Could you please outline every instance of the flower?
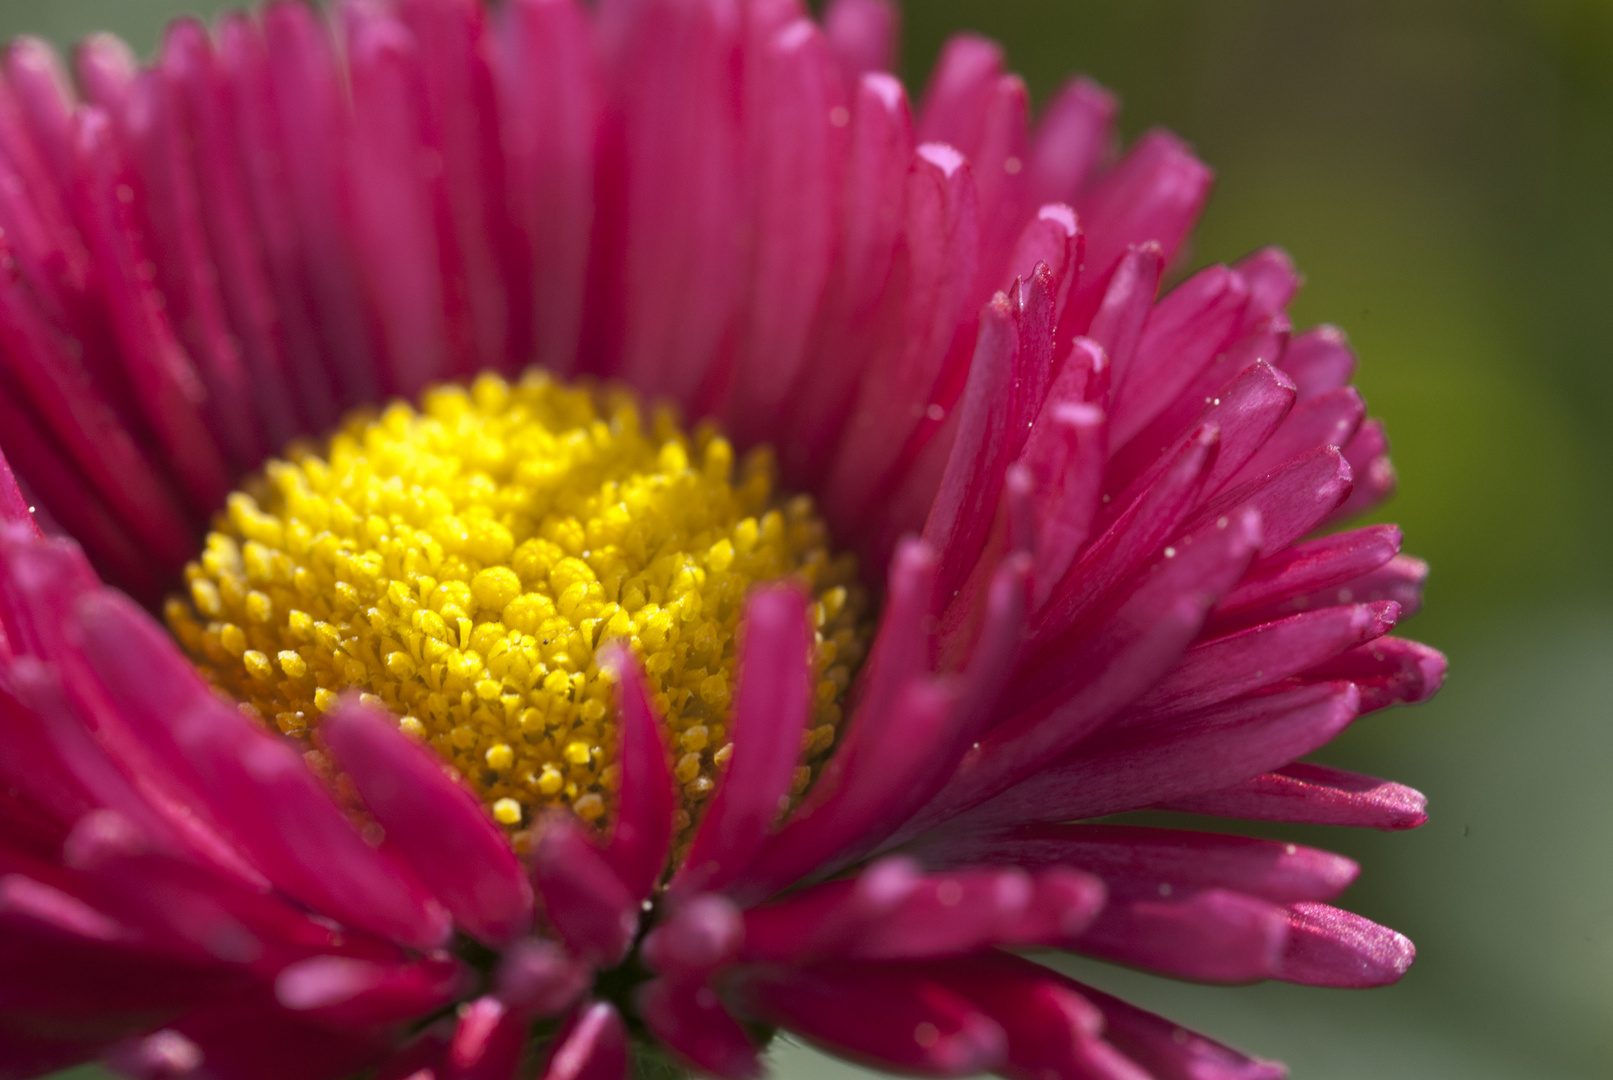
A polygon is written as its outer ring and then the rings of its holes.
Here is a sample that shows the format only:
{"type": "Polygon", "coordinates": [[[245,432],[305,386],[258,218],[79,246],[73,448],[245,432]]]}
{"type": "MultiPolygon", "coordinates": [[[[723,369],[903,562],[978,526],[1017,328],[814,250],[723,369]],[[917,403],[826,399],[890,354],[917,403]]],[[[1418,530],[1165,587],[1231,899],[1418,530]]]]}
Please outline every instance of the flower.
{"type": "Polygon", "coordinates": [[[1229,818],[1407,829],[1423,821],[1423,797],[1396,784],[1299,761],[1366,712],[1428,697],[1442,680],[1443,658],[1387,631],[1418,606],[1424,571],[1390,526],[1331,531],[1391,490],[1384,434],[1349,384],[1355,360],[1336,329],[1293,334],[1284,309],[1300,282],[1278,250],[1197,272],[1159,294],[1209,190],[1210,174],[1174,136],[1154,131],[1111,161],[1113,98],[1077,79],[1029,122],[1026,91],[992,43],[965,35],[949,44],[917,114],[886,66],[896,18],[883,0],[837,0],[817,25],[793,0],[512,0],[491,16],[471,0],[351,0],[329,28],[310,8],[283,0],[216,26],[176,22],[150,68],[104,37],[79,48],[75,97],[46,46],[14,42],[0,78],[0,451],[0,1077],[26,1077],[95,1057],[132,1076],[510,1078],[528,1059],[551,1080],[622,1077],[632,1058],[748,1078],[775,1029],[874,1065],[933,1076],[1255,1078],[1283,1073],[1022,957],[1056,947],[1198,981],[1370,986],[1398,979],[1414,955],[1406,938],[1328,904],[1357,874],[1350,860],[1294,844],[1219,833],[1079,822],[1144,806],[1229,818]],[[830,548],[855,553],[880,611],[865,663],[856,581],[830,548]],[[641,427],[637,403],[660,401],[716,424],[685,434],[666,413],[641,427]],[[732,475],[737,449],[773,445],[782,486],[815,502],[781,501],[763,451],[732,475]],[[343,412],[390,396],[421,401],[357,415],[324,444],[343,412]],[[198,668],[150,613],[185,583],[164,611],[198,668]]]}

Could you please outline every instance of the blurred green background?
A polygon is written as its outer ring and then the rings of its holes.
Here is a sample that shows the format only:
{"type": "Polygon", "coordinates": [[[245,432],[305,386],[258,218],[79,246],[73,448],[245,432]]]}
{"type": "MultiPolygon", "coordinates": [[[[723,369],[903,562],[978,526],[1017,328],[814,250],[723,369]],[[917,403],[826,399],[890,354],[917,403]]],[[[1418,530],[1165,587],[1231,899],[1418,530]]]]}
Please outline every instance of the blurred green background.
{"type": "MultiPolygon", "coordinates": [[[[1070,72],[1086,71],[1122,95],[1126,136],[1163,124],[1186,136],[1218,171],[1217,190],[1197,237],[1197,262],[1230,259],[1270,241],[1285,245],[1309,277],[1295,322],[1342,324],[1363,358],[1359,384],[1391,431],[1402,488],[1384,516],[1405,526],[1408,549],[1434,564],[1427,609],[1407,630],[1449,652],[1453,676],[1433,704],[1370,717],[1319,756],[1328,762],[1398,779],[1428,792],[1433,821],[1413,834],[1383,835],[1323,829],[1282,834],[1350,853],[1366,870],[1345,903],[1414,937],[1420,961],[1398,987],[1363,994],[1272,985],[1229,989],[1180,985],[1094,964],[1080,975],[1256,1053],[1289,1061],[1297,1080],[1368,1077],[1396,1080],[1585,1078],[1613,1076],[1613,437],[1613,3],[1591,0],[910,0],[903,72],[916,86],[948,33],[970,27],[1000,39],[1040,100],[1070,72]]],[[[0,0],[0,38],[32,32],[65,44],[92,30],[113,30],[148,52],[167,16],[224,7],[213,0],[0,0]]],[[[783,1048],[778,1067],[791,1080],[852,1076],[856,1071],[800,1048],[783,1048]]]]}

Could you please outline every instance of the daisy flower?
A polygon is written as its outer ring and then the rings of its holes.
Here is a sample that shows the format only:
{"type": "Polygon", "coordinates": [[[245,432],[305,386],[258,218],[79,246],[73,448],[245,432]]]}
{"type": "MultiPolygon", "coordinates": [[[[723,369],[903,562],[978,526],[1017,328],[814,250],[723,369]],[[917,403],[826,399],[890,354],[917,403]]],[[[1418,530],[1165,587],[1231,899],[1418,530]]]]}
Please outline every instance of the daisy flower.
{"type": "Polygon", "coordinates": [[[629,1069],[750,1078],[779,1031],[874,1067],[939,1077],[1251,1080],[1284,1072],[1086,986],[1029,957],[1059,949],[1196,981],[1372,986],[1397,980],[1414,956],[1404,937],[1331,905],[1358,867],[1326,851],[1236,834],[1091,822],[1130,809],[1396,829],[1422,823],[1423,797],[1397,784],[1300,761],[1367,712],[1429,696],[1444,674],[1439,654],[1388,632],[1417,607],[1425,571],[1390,526],[1339,529],[1393,487],[1384,433],[1349,383],[1356,360],[1335,328],[1294,332],[1285,311],[1300,278],[1275,248],[1185,276],[1176,269],[1212,176],[1177,137],[1155,130],[1116,154],[1112,95],[1077,78],[1032,117],[1025,88],[989,40],[954,38],[916,109],[889,69],[897,17],[885,0],[838,0],[815,22],[797,0],[345,0],[328,13],[279,0],[254,13],[174,23],[149,66],[110,37],[84,41],[67,73],[45,44],[13,42],[0,83],[0,1078],[24,1078],[95,1058],[132,1077],[620,1080],[629,1069]]]}

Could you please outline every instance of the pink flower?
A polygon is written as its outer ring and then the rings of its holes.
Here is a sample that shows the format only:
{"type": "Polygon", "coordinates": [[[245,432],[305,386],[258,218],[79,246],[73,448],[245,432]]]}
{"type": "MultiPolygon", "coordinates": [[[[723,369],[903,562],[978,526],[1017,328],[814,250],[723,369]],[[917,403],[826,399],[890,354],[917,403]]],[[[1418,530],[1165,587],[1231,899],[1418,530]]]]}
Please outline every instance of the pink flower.
{"type": "Polygon", "coordinates": [[[1392,783],[1300,761],[1364,713],[1431,695],[1444,673],[1439,654],[1386,632],[1418,606],[1424,571],[1389,525],[1330,531],[1391,491],[1384,433],[1349,383],[1356,360],[1332,327],[1293,334],[1284,310],[1300,280],[1279,250],[1193,273],[1159,295],[1208,192],[1211,174],[1176,137],[1155,130],[1112,161],[1114,99],[1077,79],[1030,120],[1026,91],[992,43],[965,35],[949,44],[916,115],[887,66],[896,20],[885,0],[837,0],[819,26],[792,0],[512,0],[492,16],[470,0],[351,0],[328,27],[300,3],[171,29],[153,66],[139,69],[115,40],[91,39],[76,53],[77,97],[42,44],[13,43],[0,80],[0,450],[0,1077],[26,1077],[96,1057],[133,1076],[511,1078],[534,1038],[548,1080],[618,1080],[633,1054],[657,1054],[722,1079],[755,1075],[766,1034],[781,1028],[854,1060],[917,1074],[1245,1080],[1284,1073],[1021,958],[1021,950],[1060,948],[1196,981],[1371,986],[1395,981],[1413,961],[1409,940],[1328,903],[1356,877],[1355,863],[1316,849],[1226,834],[1071,822],[1146,807],[1253,820],[1409,829],[1425,820],[1421,795],[1392,783]],[[772,442],[789,488],[811,493],[882,595],[877,635],[832,758],[784,819],[811,714],[809,598],[791,584],[758,588],[747,602],[731,716],[732,760],[675,859],[677,790],[653,686],[629,649],[602,654],[618,670],[619,796],[603,835],[564,814],[546,819],[520,855],[475,794],[381,709],[347,700],[319,728],[340,780],[329,786],[287,741],[218,696],[147,610],[171,590],[229,489],[295,436],[325,434],[349,407],[530,363],[564,376],[606,375],[721,424],[740,447],[772,442]]]}

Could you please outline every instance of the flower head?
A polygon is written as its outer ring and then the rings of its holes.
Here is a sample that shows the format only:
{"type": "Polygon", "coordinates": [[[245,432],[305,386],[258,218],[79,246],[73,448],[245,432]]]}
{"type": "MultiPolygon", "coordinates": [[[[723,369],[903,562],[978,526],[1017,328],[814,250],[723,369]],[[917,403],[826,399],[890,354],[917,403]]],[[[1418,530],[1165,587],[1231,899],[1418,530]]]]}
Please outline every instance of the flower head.
{"type": "Polygon", "coordinates": [[[757,1074],[768,1037],[782,1029],[861,1062],[923,1076],[1254,1078],[1281,1071],[1025,960],[1024,950],[1063,949],[1197,981],[1382,985],[1412,963],[1408,940],[1329,904],[1357,874],[1350,860],[1307,847],[1220,833],[1081,822],[1131,809],[1397,829],[1422,823],[1423,797],[1396,784],[1300,761],[1365,712],[1428,697],[1444,674],[1439,654],[1387,632],[1418,605],[1424,571],[1388,525],[1335,531],[1393,487],[1383,431],[1349,384],[1355,360],[1336,329],[1293,333],[1284,310],[1300,281],[1276,249],[1165,286],[1210,186],[1209,170],[1164,131],[1112,156],[1113,98],[1076,79],[1031,119],[1025,88],[990,41],[954,39],[916,112],[887,66],[896,19],[886,0],[837,0],[815,24],[796,0],[573,0],[345,0],[331,18],[279,0],[255,14],[175,23],[150,67],[107,38],[75,53],[76,90],[37,41],[9,46],[0,91],[0,843],[0,1077],[26,1077],[95,1057],[134,1077],[432,1077],[438,1080],[610,1080],[654,1057],[730,1080],[757,1074]]]}

